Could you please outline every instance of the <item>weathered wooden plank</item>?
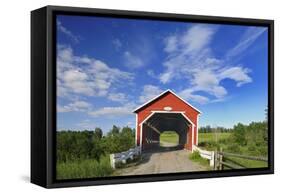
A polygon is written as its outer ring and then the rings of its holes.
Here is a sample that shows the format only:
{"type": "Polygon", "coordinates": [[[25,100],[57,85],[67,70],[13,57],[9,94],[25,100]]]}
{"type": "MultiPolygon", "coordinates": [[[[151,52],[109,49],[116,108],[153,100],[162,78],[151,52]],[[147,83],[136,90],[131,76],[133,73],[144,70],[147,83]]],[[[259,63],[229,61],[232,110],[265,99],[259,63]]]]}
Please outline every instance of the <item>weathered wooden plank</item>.
{"type": "Polygon", "coordinates": [[[145,122],[145,124],[151,128],[156,132],[159,134],[161,134],[161,133],[156,127],[152,126],[149,122],[145,122]]]}
{"type": "Polygon", "coordinates": [[[261,157],[249,156],[243,155],[230,153],[224,152],[220,152],[217,154],[220,154],[224,156],[235,157],[247,159],[252,160],[263,161],[267,162],[269,160],[266,158],[261,157]]]}
{"type": "Polygon", "coordinates": [[[233,159],[230,159],[229,157],[225,157],[223,158],[225,162],[229,162],[234,164],[235,165],[245,168],[247,168],[247,167],[241,164],[233,159]]]}
{"type": "MultiPolygon", "coordinates": [[[[223,159],[223,155],[221,154],[219,154],[219,170],[223,170],[223,162],[224,164],[223,159]]],[[[222,148],[220,148],[220,152],[222,152],[222,148]]]]}
{"type": "Polygon", "coordinates": [[[220,164],[223,165],[224,165],[232,169],[245,169],[245,167],[234,165],[226,162],[220,161],[220,164]]]}

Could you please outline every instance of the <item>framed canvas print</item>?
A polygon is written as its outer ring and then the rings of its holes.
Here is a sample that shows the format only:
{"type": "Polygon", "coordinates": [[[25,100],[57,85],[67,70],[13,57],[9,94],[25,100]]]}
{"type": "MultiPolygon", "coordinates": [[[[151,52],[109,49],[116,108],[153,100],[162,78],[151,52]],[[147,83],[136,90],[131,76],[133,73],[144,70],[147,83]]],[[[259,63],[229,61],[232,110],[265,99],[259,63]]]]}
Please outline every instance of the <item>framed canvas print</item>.
{"type": "Polygon", "coordinates": [[[108,184],[203,178],[248,175],[273,174],[273,20],[268,20],[189,15],[81,8],[48,6],[31,12],[31,182],[48,188],[108,184]]]}

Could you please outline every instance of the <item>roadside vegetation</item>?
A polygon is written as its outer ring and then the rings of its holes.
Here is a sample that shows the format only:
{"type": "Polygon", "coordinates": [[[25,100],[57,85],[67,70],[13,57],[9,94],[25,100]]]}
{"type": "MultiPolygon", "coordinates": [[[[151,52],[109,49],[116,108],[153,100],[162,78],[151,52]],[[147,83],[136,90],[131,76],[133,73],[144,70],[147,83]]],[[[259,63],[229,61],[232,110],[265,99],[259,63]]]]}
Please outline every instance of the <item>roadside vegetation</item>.
{"type": "Polygon", "coordinates": [[[205,159],[201,157],[198,151],[194,151],[193,153],[189,155],[189,159],[202,165],[203,166],[207,167],[208,169],[209,165],[209,160],[205,159]]]}
{"type": "MultiPolygon", "coordinates": [[[[73,131],[58,131],[56,140],[57,146],[57,179],[73,179],[112,176],[114,173],[110,165],[109,155],[112,153],[118,153],[134,147],[135,141],[135,133],[134,129],[127,127],[120,128],[114,125],[111,130],[105,135],[100,127],[93,130],[73,131]]],[[[202,127],[199,129],[198,146],[206,150],[211,150],[213,151],[222,149],[225,152],[233,153],[251,156],[267,157],[268,143],[268,137],[267,122],[253,122],[247,126],[240,123],[234,126],[233,129],[202,127]]],[[[236,162],[244,165],[249,168],[266,167],[268,163],[259,161],[252,161],[244,159],[230,158],[236,162]]],[[[178,134],[171,131],[163,133],[160,137],[160,142],[164,142],[177,144],[179,140],[178,134]]],[[[198,152],[195,152],[189,156],[191,160],[195,161],[207,167],[210,163],[206,160],[201,158],[198,152]]]]}
{"type": "Polygon", "coordinates": [[[86,178],[99,177],[103,177],[111,175],[112,172],[113,174],[113,169],[111,168],[110,163],[109,156],[107,155],[103,155],[98,162],[98,160],[91,159],[77,160],[76,160],[65,162],[61,162],[57,164],[57,179],[69,179],[86,178]]]}
{"type": "Polygon", "coordinates": [[[113,169],[111,168],[110,163],[109,155],[112,153],[116,153],[128,150],[129,149],[134,146],[135,140],[134,129],[127,127],[120,128],[114,125],[111,130],[104,136],[102,129],[98,128],[91,131],[87,130],[81,131],[58,131],[56,140],[57,144],[57,179],[74,179],[81,178],[100,177],[109,176],[113,173],[113,169]]]}
{"type": "MultiPolygon", "coordinates": [[[[234,129],[214,128],[208,127],[204,127],[199,130],[198,142],[198,146],[206,150],[218,151],[221,149],[225,152],[233,153],[238,154],[250,156],[264,157],[264,158],[268,157],[268,133],[267,122],[265,121],[263,122],[253,122],[248,125],[244,125],[239,123],[232,128],[234,129]]],[[[267,167],[267,162],[258,161],[246,160],[248,159],[229,158],[236,162],[241,164],[249,168],[267,167]]]]}

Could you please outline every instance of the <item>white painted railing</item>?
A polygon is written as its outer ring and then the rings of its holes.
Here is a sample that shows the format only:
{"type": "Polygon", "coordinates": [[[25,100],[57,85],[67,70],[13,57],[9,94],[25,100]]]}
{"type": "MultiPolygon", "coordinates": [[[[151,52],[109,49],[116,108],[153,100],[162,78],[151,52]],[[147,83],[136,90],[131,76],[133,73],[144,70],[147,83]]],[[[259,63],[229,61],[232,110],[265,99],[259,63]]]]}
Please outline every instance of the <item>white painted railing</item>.
{"type": "Polygon", "coordinates": [[[139,156],[141,153],[141,151],[140,146],[137,146],[137,147],[129,149],[129,150],[124,152],[118,153],[110,154],[110,160],[111,166],[114,170],[116,168],[116,164],[121,163],[126,164],[128,160],[128,159],[132,160],[139,156]]]}
{"type": "Polygon", "coordinates": [[[210,166],[214,166],[215,160],[215,152],[213,151],[202,150],[202,149],[194,145],[193,146],[193,151],[198,151],[201,157],[209,160],[210,162],[210,166]]]}

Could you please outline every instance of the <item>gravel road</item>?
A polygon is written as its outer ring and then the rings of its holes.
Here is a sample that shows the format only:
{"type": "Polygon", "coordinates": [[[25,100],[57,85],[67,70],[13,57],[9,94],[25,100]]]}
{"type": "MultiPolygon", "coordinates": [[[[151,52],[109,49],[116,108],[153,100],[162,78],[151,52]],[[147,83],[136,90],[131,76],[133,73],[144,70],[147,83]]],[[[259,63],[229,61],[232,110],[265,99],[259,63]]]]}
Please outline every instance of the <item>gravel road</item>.
{"type": "Polygon", "coordinates": [[[197,163],[191,161],[188,157],[191,152],[186,150],[174,150],[169,146],[171,145],[167,145],[167,147],[157,152],[145,153],[142,154],[142,158],[143,158],[141,163],[135,166],[130,167],[118,170],[118,174],[121,175],[134,175],[162,173],[185,172],[198,171],[202,171],[207,170],[206,167],[202,166],[197,163]]]}

